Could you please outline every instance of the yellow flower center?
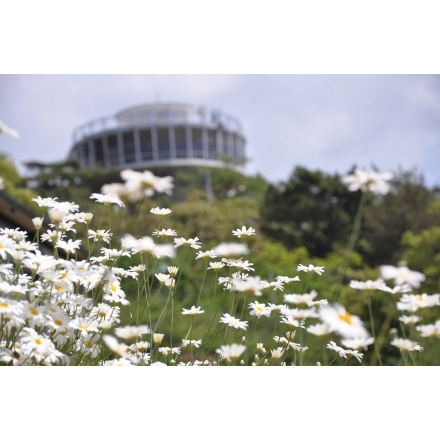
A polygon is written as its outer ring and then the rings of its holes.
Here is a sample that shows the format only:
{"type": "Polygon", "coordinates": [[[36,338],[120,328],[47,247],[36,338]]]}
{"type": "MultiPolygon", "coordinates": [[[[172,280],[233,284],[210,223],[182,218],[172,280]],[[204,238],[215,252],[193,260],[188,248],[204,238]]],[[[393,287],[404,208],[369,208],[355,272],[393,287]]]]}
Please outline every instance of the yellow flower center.
{"type": "Polygon", "coordinates": [[[41,339],[39,338],[34,338],[34,342],[39,345],[43,344],[42,343],[41,339]]]}
{"type": "Polygon", "coordinates": [[[343,312],[345,313],[338,313],[338,317],[343,321],[351,325],[352,323],[352,315],[347,312],[343,312]]]}
{"type": "Polygon", "coordinates": [[[79,329],[83,330],[87,330],[88,328],[89,327],[85,324],[84,324],[80,326],[79,325],[79,329]]]}
{"type": "Polygon", "coordinates": [[[3,308],[9,308],[9,304],[7,303],[0,303],[0,307],[3,308]]]}
{"type": "Polygon", "coordinates": [[[38,315],[38,311],[37,310],[33,308],[29,308],[29,312],[33,315],[38,315]]]}
{"type": "Polygon", "coordinates": [[[62,325],[62,321],[57,319],[55,321],[54,319],[54,323],[58,326],[61,326],[62,325]]]}

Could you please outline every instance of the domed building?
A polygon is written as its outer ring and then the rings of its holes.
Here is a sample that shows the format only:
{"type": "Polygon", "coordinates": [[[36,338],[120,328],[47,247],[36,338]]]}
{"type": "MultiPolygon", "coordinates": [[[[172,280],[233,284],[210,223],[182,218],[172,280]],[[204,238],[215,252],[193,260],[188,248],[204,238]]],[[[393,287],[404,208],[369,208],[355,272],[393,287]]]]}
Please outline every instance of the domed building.
{"type": "Polygon", "coordinates": [[[142,169],[189,167],[199,166],[221,168],[227,167],[244,174],[246,140],[239,120],[218,110],[210,110],[205,107],[178,103],[153,103],[131,107],[121,111],[114,116],[106,117],[91,121],[75,129],[73,135],[73,143],[68,158],[78,160],[82,167],[87,168],[94,167],[142,169]]]}

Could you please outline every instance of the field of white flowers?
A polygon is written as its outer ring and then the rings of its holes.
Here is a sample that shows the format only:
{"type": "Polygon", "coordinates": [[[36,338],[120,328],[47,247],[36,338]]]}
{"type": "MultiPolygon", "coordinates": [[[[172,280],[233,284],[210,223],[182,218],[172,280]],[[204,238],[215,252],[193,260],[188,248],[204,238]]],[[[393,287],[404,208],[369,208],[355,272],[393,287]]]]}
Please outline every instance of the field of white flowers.
{"type": "MultiPolygon", "coordinates": [[[[75,202],[36,197],[34,201],[42,216],[32,219],[37,232],[35,240],[29,242],[26,232],[17,229],[1,228],[0,234],[0,364],[15,366],[259,366],[363,365],[364,353],[370,349],[377,365],[383,365],[381,349],[387,344],[401,354],[400,365],[424,365],[424,350],[439,354],[440,319],[426,321],[425,311],[439,310],[440,293],[428,294],[419,290],[426,276],[405,266],[381,266],[381,278],[366,281],[350,280],[354,294],[369,296],[375,291],[389,296],[389,311],[380,328],[375,328],[374,311],[369,301],[369,322],[365,322],[342,304],[308,288],[315,277],[326,277],[326,268],[305,261],[286,274],[276,274],[272,280],[265,280],[255,272],[246,242],[259,232],[252,227],[240,225],[231,232],[231,241],[206,250],[200,237],[181,237],[177,231],[166,227],[167,217],[172,215],[172,209],[159,207],[151,209],[148,221],[158,224],[151,236],[136,237],[126,234],[116,243],[111,230],[100,229],[91,213],[81,212],[75,202]],[[180,251],[190,263],[205,262],[203,284],[187,306],[177,308],[175,299],[182,271],[173,261],[180,251]],[[400,329],[390,329],[390,320],[398,315],[400,329]],[[51,246],[53,253],[42,252],[42,244],[51,246]],[[79,250],[85,251],[86,258],[78,258],[79,250]],[[129,265],[135,255],[139,264],[129,265]],[[43,232],[45,221],[50,226],[43,232]]],[[[174,190],[172,177],[159,177],[148,171],[125,170],[120,173],[125,183],[105,185],[100,193],[91,194],[90,198],[102,206],[104,217],[111,218],[117,210],[124,210],[127,202],[136,203],[157,193],[169,194],[174,190]]],[[[350,190],[381,195],[388,191],[391,174],[358,170],[341,178],[350,190]]],[[[362,197],[347,253],[351,252],[358,235],[363,201],[362,197]]]]}

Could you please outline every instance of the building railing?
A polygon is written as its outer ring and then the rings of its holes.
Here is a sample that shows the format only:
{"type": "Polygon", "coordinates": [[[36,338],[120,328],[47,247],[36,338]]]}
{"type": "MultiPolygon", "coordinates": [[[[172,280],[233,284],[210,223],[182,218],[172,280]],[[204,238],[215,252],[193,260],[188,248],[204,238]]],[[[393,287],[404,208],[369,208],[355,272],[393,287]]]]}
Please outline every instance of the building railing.
{"type": "Polygon", "coordinates": [[[198,125],[202,126],[213,127],[221,125],[228,130],[242,134],[242,126],[239,120],[218,110],[209,110],[203,106],[179,106],[154,104],[144,106],[136,107],[123,111],[116,115],[101,118],[91,121],[76,128],[73,133],[73,145],[84,139],[107,131],[133,128],[157,126],[181,125],[198,125]]]}

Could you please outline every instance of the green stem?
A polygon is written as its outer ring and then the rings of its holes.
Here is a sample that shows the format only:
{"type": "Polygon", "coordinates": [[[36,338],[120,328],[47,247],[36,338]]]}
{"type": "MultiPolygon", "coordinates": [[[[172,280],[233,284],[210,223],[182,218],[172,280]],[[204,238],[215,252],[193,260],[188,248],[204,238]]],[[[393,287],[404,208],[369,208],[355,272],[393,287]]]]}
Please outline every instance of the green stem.
{"type": "Polygon", "coordinates": [[[374,344],[375,354],[377,357],[380,366],[383,366],[379,349],[376,338],[375,330],[375,326],[372,307],[372,300],[371,295],[369,295],[368,308],[369,310],[370,324],[372,335],[374,339],[374,344]]]}
{"type": "Polygon", "coordinates": [[[362,192],[361,196],[355,217],[353,225],[353,229],[349,239],[347,250],[346,249],[341,267],[339,271],[338,277],[336,285],[336,291],[333,292],[333,299],[340,291],[349,262],[350,257],[354,250],[359,237],[362,221],[363,212],[367,197],[367,192],[362,192]]]}
{"type": "Polygon", "coordinates": [[[385,319],[382,325],[379,333],[375,341],[375,346],[376,348],[372,355],[371,365],[375,365],[377,359],[377,355],[380,351],[390,327],[396,308],[396,299],[389,304],[389,305],[385,319]]]}
{"type": "Polygon", "coordinates": [[[205,281],[206,278],[207,266],[208,263],[206,261],[205,266],[205,268],[202,281],[200,287],[197,301],[196,306],[198,306],[200,301],[201,296],[205,281]]]}

